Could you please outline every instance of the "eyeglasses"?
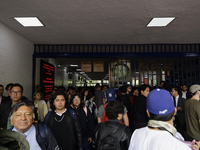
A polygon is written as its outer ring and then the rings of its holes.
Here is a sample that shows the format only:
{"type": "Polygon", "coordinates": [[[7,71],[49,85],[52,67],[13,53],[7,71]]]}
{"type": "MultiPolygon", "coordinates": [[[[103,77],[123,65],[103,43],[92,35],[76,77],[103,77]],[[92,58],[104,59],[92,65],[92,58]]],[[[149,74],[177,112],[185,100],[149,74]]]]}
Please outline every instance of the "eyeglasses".
{"type": "Polygon", "coordinates": [[[19,91],[11,91],[10,93],[14,95],[15,94],[21,94],[23,92],[19,91]]]}
{"type": "Polygon", "coordinates": [[[80,100],[80,98],[74,98],[73,100],[75,101],[76,100],[80,100]]]}

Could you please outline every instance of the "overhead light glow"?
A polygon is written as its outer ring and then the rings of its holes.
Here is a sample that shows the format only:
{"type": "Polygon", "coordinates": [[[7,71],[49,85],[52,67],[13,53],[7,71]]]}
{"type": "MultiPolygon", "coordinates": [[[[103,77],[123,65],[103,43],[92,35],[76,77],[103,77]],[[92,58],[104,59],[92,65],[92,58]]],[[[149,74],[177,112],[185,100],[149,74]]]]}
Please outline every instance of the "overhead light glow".
{"type": "Polygon", "coordinates": [[[39,20],[37,17],[15,17],[13,18],[19,22],[19,23],[25,27],[39,27],[44,26],[39,20]]]}
{"type": "Polygon", "coordinates": [[[81,69],[76,69],[76,71],[81,71],[81,69]]]}
{"type": "Polygon", "coordinates": [[[166,26],[172,21],[176,18],[174,17],[167,17],[165,18],[153,18],[147,26],[148,27],[161,27],[166,26]]]}
{"type": "Polygon", "coordinates": [[[78,67],[78,65],[76,65],[70,64],[71,67],[78,67]]]}
{"type": "Polygon", "coordinates": [[[80,72],[80,74],[84,74],[86,72],[80,72]]]}

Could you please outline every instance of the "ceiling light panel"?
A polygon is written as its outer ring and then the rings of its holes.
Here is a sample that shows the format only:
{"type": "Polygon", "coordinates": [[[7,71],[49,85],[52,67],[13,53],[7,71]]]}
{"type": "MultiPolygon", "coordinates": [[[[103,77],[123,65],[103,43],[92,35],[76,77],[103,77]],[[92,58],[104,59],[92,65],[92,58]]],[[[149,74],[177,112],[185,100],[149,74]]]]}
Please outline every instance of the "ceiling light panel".
{"type": "Polygon", "coordinates": [[[71,67],[78,67],[78,65],[70,64],[71,67]]]}
{"type": "Polygon", "coordinates": [[[13,18],[19,22],[19,23],[25,27],[39,27],[44,26],[39,20],[37,17],[15,17],[13,18]]]}
{"type": "Polygon", "coordinates": [[[165,18],[153,18],[147,26],[148,27],[161,27],[166,26],[176,18],[174,17],[169,17],[165,18]]]}

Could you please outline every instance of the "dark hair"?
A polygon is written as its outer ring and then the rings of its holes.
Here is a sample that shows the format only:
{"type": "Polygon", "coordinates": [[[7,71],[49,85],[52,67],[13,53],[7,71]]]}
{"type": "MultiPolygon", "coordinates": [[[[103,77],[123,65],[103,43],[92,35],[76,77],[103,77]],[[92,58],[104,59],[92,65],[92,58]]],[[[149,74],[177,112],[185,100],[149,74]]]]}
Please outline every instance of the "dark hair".
{"type": "Polygon", "coordinates": [[[62,95],[64,98],[66,102],[65,107],[67,107],[67,95],[62,91],[58,91],[60,90],[57,91],[53,94],[52,99],[49,99],[50,104],[50,108],[53,110],[55,110],[56,109],[54,103],[53,105],[54,101],[58,95],[62,95]]]}
{"type": "Polygon", "coordinates": [[[100,84],[98,82],[95,87],[97,89],[101,88],[100,84]]]}
{"type": "Polygon", "coordinates": [[[4,87],[3,88],[5,87],[1,84],[0,83],[0,87],[4,87]]]}
{"type": "Polygon", "coordinates": [[[10,87],[14,84],[12,83],[8,83],[10,84],[7,84],[5,88],[6,90],[6,92],[9,88],[10,87]]]}
{"type": "Polygon", "coordinates": [[[109,86],[107,85],[102,85],[102,89],[105,87],[109,88],[109,86]]]}
{"type": "Polygon", "coordinates": [[[178,92],[179,91],[178,87],[171,87],[171,92],[172,90],[173,89],[178,92]]]}
{"type": "Polygon", "coordinates": [[[117,101],[112,101],[108,103],[106,107],[106,115],[108,118],[109,119],[117,119],[118,118],[118,114],[122,114],[124,110],[124,106],[121,102],[117,101]]]}
{"type": "Polygon", "coordinates": [[[23,86],[17,83],[14,84],[13,83],[10,89],[11,91],[13,87],[20,87],[20,88],[23,93],[24,88],[23,90],[23,86]]]}
{"type": "Polygon", "coordinates": [[[148,88],[150,89],[150,86],[146,84],[144,84],[140,86],[139,91],[139,92],[141,96],[141,91],[145,91],[147,87],[148,88]]]}
{"type": "Polygon", "coordinates": [[[76,93],[72,95],[70,101],[69,105],[72,104],[73,106],[73,101],[76,95],[77,96],[80,98],[80,104],[78,108],[75,110],[77,111],[81,108],[83,108],[85,104],[82,102],[81,103],[82,98],[80,94],[78,93],[76,93]]]}
{"type": "Polygon", "coordinates": [[[170,92],[171,88],[171,85],[167,82],[166,81],[163,85],[163,88],[169,92],[170,92]]]}
{"type": "Polygon", "coordinates": [[[33,111],[34,117],[32,118],[35,118],[35,113],[34,115],[35,108],[32,102],[30,101],[25,101],[27,102],[22,101],[17,103],[12,107],[12,110],[10,114],[11,117],[12,115],[12,114],[18,110],[21,106],[24,106],[31,107],[32,113],[33,111]]]}
{"type": "Polygon", "coordinates": [[[136,89],[137,90],[139,91],[139,87],[133,87],[132,90],[133,93],[136,89]]]}
{"type": "Polygon", "coordinates": [[[162,83],[165,83],[165,81],[160,81],[160,85],[162,83]]]}
{"type": "Polygon", "coordinates": [[[88,95],[87,99],[88,98],[89,99],[93,97],[94,95],[95,97],[95,93],[93,92],[89,92],[88,95]]]}
{"type": "Polygon", "coordinates": [[[183,86],[185,85],[187,88],[187,85],[185,84],[180,85],[183,86]]]}
{"type": "Polygon", "coordinates": [[[149,120],[154,120],[163,121],[167,121],[171,120],[174,115],[174,111],[166,115],[156,115],[152,113],[149,112],[150,114],[149,120]]]}
{"type": "Polygon", "coordinates": [[[119,89],[120,92],[122,93],[126,93],[127,92],[127,88],[125,86],[121,86],[119,89]]]}

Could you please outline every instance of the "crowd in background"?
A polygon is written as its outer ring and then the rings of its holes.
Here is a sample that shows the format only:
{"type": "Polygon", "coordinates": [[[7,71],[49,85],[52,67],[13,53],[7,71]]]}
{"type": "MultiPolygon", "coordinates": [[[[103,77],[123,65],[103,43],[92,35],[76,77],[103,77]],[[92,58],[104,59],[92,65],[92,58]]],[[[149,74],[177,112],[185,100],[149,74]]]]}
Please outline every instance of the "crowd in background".
{"type": "MultiPolygon", "coordinates": [[[[147,127],[150,119],[147,112],[147,98],[149,93],[153,90],[151,86],[144,84],[140,86],[136,87],[127,84],[116,89],[110,88],[106,85],[101,86],[97,83],[95,87],[68,87],[67,90],[62,86],[54,86],[53,91],[49,96],[48,100],[44,101],[44,94],[40,85],[36,86],[36,89],[32,99],[30,100],[23,95],[23,86],[17,83],[11,83],[5,86],[0,85],[0,128],[19,132],[13,121],[12,115],[19,111],[20,108],[24,106],[28,107],[32,105],[34,106],[33,113],[34,114],[33,125],[36,127],[41,123],[44,130],[47,126],[47,136],[52,137],[51,145],[48,147],[43,141],[43,137],[37,138],[37,132],[42,132],[38,126],[38,131],[36,130],[36,141],[30,141],[26,138],[29,143],[30,149],[35,149],[34,145],[41,149],[52,149],[71,150],[76,149],[91,150],[96,148],[102,144],[96,141],[99,140],[100,136],[98,132],[102,130],[101,132],[105,132],[99,124],[108,120],[118,120],[117,123],[110,122],[113,126],[118,123],[123,125],[120,130],[124,130],[125,137],[123,142],[126,141],[122,149],[128,149],[130,142],[132,133],[136,130],[142,128],[147,127]],[[4,88],[8,95],[4,97],[4,88]],[[118,108],[122,111],[114,111],[114,108],[118,108]],[[113,109],[112,112],[108,108],[113,109]],[[121,117],[117,115],[121,113],[121,117]],[[42,141],[40,145],[38,141],[42,141]],[[14,111],[12,110],[16,107],[14,111]]],[[[191,116],[187,112],[194,108],[190,106],[185,106],[188,100],[189,99],[200,91],[200,86],[194,87],[198,89],[196,91],[192,88],[193,91],[189,91],[187,85],[182,85],[179,87],[175,87],[164,81],[160,81],[160,86],[154,88],[168,91],[173,99],[173,104],[177,111],[173,118],[173,124],[182,138],[191,141],[195,139],[196,141],[200,140],[200,123],[194,127],[192,127],[197,122],[190,120],[191,116]]],[[[197,119],[199,113],[200,109],[197,112],[197,119]]],[[[19,125],[24,124],[19,121],[19,125]]],[[[109,133],[112,129],[108,129],[109,133]]],[[[22,111],[19,115],[23,113],[22,111]]]]}

